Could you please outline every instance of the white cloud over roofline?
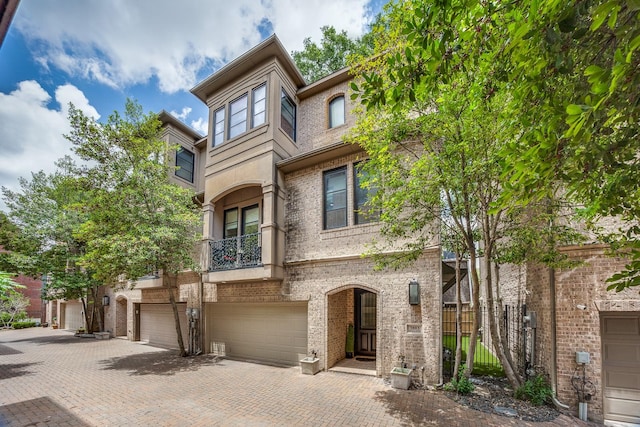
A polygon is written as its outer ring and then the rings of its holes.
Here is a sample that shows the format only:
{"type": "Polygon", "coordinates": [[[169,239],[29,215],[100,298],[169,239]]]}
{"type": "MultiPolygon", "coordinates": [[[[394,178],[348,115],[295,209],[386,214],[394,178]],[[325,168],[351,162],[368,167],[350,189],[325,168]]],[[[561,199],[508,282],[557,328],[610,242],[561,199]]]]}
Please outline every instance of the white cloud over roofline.
{"type": "Polygon", "coordinates": [[[320,39],[320,26],[331,25],[354,36],[362,35],[369,20],[365,0],[263,0],[237,0],[233,2],[191,0],[177,3],[164,0],[106,1],[67,0],[63,2],[24,2],[14,21],[15,26],[38,50],[36,55],[40,63],[49,68],[54,67],[71,75],[98,82],[113,88],[121,88],[148,82],[153,76],[157,77],[159,90],[168,93],[191,89],[198,81],[198,76],[207,75],[215,70],[206,68],[229,61],[260,42],[260,28],[264,28],[265,18],[289,51],[302,49],[303,38],[320,39]]]}

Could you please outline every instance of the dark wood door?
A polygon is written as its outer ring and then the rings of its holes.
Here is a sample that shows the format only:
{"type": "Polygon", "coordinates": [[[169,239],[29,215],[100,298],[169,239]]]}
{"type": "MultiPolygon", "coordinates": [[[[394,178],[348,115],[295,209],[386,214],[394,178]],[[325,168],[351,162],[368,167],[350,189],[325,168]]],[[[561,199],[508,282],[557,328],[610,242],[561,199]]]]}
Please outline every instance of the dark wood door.
{"type": "Polygon", "coordinates": [[[372,356],[376,355],[376,323],[377,319],[376,306],[376,294],[374,293],[362,290],[356,290],[355,294],[356,322],[356,354],[372,356]]]}

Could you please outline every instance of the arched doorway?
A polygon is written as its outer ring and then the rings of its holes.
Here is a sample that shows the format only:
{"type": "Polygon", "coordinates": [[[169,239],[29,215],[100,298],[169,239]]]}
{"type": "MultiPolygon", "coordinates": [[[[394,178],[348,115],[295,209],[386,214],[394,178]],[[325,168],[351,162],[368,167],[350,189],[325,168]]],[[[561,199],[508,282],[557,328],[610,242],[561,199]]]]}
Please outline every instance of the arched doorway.
{"type": "Polygon", "coordinates": [[[376,360],[377,340],[378,336],[377,325],[378,296],[374,290],[359,285],[352,285],[337,289],[327,294],[327,368],[331,368],[338,363],[350,357],[372,361],[376,360]],[[347,335],[351,324],[354,333],[353,340],[353,355],[349,354],[352,350],[347,348],[347,335]]]}
{"type": "Polygon", "coordinates": [[[125,297],[119,296],[116,301],[116,319],[115,336],[118,337],[122,336],[127,338],[127,322],[128,306],[128,302],[125,297]]]}

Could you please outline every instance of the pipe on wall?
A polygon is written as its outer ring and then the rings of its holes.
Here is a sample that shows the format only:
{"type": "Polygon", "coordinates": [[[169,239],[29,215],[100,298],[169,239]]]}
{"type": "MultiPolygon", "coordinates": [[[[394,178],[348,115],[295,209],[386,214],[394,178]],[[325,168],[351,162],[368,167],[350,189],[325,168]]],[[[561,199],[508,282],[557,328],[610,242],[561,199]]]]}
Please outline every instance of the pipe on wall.
{"type": "Polygon", "coordinates": [[[556,293],[555,270],[554,268],[549,268],[550,307],[551,331],[551,359],[550,380],[553,393],[552,396],[552,401],[556,407],[563,409],[569,409],[569,406],[561,402],[557,398],[557,334],[556,327],[557,329],[556,308],[556,293]]]}

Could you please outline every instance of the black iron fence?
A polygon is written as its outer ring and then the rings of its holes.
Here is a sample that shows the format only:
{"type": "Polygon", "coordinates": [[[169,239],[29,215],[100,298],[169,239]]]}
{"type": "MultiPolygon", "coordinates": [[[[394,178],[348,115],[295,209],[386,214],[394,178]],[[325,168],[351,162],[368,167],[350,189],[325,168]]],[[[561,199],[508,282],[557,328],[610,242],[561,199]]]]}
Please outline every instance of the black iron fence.
{"type": "MultiPolygon", "coordinates": [[[[443,342],[443,354],[444,374],[451,376],[457,347],[456,337],[459,327],[462,334],[462,363],[465,362],[475,315],[473,309],[467,305],[463,305],[460,324],[456,323],[456,306],[444,306],[442,318],[443,342]]],[[[530,346],[534,344],[531,340],[527,343],[528,330],[524,328],[523,317],[527,308],[515,306],[503,306],[502,308],[496,307],[495,314],[499,321],[497,325],[510,351],[515,363],[524,374],[527,364],[527,354],[525,346],[530,346]]],[[[483,375],[504,376],[504,371],[495,353],[489,327],[489,312],[484,306],[479,309],[479,330],[474,359],[474,366],[473,375],[483,375]]]]}
{"type": "Polygon", "coordinates": [[[254,233],[210,242],[210,271],[226,270],[259,266],[262,264],[261,249],[261,233],[254,233]]]}

